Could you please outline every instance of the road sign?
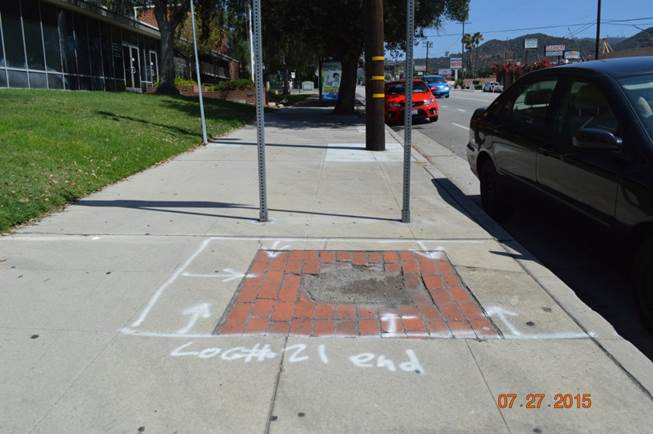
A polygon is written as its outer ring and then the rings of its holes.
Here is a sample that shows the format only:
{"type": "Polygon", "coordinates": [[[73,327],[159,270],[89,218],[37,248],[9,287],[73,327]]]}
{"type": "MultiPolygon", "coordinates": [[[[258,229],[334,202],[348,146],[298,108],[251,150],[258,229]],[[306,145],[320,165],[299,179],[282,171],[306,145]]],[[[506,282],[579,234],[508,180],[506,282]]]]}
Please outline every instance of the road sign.
{"type": "Polygon", "coordinates": [[[524,41],[524,48],[527,49],[537,49],[538,45],[538,39],[534,38],[526,38],[524,41]]]}
{"type": "Polygon", "coordinates": [[[415,65],[414,71],[415,70],[417,72],[425,72],[426,70],[426,65],[415,65]]]}
{"type": "Polygon", "coordinates": [[[571,60],[580,59],[581,57],[580,52],[578,51],[566,51],[564,55],[565,59],[571,60]]]}
{"type": "Polygon", "coordinates": [[[545,52],[564,52],[566,48],[567,47],[563,44],[558,44],[560,45],[549,45],[545,46],[545,52]]]}
{"type": "Polygon", "coordinates": [[[450,68],[453,69],[462,69],[463,67],[463,59],[461,58],[450,58],[450,68]]]}
{"type": "Polygon", "coordinates": [[[564,53],[563,51],[546,51],[545,54],[545,56],[550,57],[562,57],[564,53]]]}
{"type": "Polygon", "coordinates": [[[448,68],[440,68],[438,71],[438,75],[445,77],[448,77],[453,75],[453,73],[452,69],[448,68]]]}

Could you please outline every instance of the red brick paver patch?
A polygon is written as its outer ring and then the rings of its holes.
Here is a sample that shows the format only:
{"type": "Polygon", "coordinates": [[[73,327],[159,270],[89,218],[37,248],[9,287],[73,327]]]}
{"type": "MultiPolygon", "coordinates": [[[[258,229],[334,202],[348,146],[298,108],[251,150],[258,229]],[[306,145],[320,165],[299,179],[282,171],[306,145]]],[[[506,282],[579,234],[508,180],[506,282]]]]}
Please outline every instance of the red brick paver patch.
{"type": "Polygon", "coordinates": [[[256,254],[246,278],[242,282],[215,331],[216,334],[240,335],[245,334],[273,334],[315,336],[374,336],[383,337],[498,338],[497,330],[462,282],[446,255],[407,251],[268,251],[261,250],[256,254]],[[401,276],[409,302],[396,306],[377,304],[328,303],[315,300],[302,287],[302,279],[310,275],[312,279],[330,267],[366,269],[370,272],[401,276]]]}

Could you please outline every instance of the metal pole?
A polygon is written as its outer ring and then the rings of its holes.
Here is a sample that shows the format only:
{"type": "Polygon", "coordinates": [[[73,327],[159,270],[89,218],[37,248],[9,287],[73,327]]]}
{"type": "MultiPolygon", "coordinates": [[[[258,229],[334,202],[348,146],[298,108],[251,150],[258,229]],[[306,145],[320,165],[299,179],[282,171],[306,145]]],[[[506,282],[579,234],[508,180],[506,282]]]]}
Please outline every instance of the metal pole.
{"type": "Polygon", "coordinates": [[[203,143],[205,146],[208,142],[207,130],[203,100],[202,87],[200,68],[200,64],[199,60],[196,36],[195,20],[194,7],[194,0],[189,0],[190,2],[192,29],[193,42],[196,70],[197,82],[198,88],[198,92],[200,107],[201,120],[203,143]]]}
{"type": "Polygon", "coordinates": [[[265,91],[263,79],[262,29],[261,20],[261,0],[253,0],[254,49],[255,65],[256,108],[257,136],[259,186],[260,211],[259,214],[259,219],[262,223],[268,221],[268,216],[266,186],[265,144],[265,122],[264,117],[265,91]]]}
{"type": "Polygon", "coordinates": [[[432,42],[427,40],[426,43],[426,59],[425,74],[428,74],[429,72],[428,66],[429,64],[429,50],[432,46],[432,42]]]}
{"type": "Polygon", "coordinates": [[[407,223],[411,222],[410,203],[411,161],[412,121],[413,93],[413,79],[414,73],[413,58],[415,23],[415,7],[414,0],[407,0],[406,30],[407,28],[406,45],[405,74],[405,100],[404,125],[404,159],[403,182],[403,195],[402,222],[407,223]]]}
{"type": "Polygon", "coordinates": [[[600,42],[600,31],[602,10],[602,1],[598,0],[597,14],[596,33],[595,57],[595,59],[599,60],[600,42]]]}
{"type": "Polygon", "coordinates": [[[253,40],[252,19],[252,11],[251,4],[248,4],[248,27],[249,37],[250,59],[250,76],[253,81],[254,77],[254,71],[255,67],[254,62],[254,44],[253,40]]]}
{"type": "Polygon", "coordinates": [[[366,18],[367,22],[366,29],[365,51],[366,63],[366,105],[365,109],[366,115],[366,149],[372,151],[385,151],[385,145],[384,82],[384,23],[383,0],[365,0],[366,18]]]}
{"type": "Polygon", "coordinates": [[[462,25],[461,52],[462,65],[461,72],[462,79],[464,79],[465,59],[465,45],[464,41],[465,31],[465,20],[463,20],[462,25]]]}

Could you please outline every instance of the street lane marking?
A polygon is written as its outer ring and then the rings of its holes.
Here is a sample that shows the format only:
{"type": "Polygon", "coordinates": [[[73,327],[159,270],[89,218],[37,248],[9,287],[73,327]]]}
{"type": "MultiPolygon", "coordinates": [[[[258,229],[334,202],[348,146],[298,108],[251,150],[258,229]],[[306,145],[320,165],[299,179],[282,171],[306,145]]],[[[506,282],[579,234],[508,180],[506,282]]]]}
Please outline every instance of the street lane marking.
{"type": "Polygon", "coordinates": [[[459,108],[458,107],[457,111],[462,112],[466,112],[466,110],[459,108]]]}
{"type": "Polygon", "coordinates": [[[461,125],[457,123],[452,122],[452,126],[453,125],[455,126],[466,130],[469,131],[469,128],[465,126],[461,125]]]}

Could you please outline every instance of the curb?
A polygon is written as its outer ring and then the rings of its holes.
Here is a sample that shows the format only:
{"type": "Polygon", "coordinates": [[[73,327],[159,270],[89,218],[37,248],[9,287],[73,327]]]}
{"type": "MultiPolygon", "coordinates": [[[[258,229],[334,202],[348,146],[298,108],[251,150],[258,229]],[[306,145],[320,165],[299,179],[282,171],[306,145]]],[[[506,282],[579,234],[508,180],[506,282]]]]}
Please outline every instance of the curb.
{"type": "MultiPolygon", "coordinates": [[[[422,136],[419,140],[428,140],[430,145],[441,151],[443,155],[437,155],[423,167],[433,177],[434,181],[446,191],[465,211],[467,216],[473,220],[493,236],[507,254],[517,256],[513,258],[519,265],[542,289],[588,336],[625,374],[633,382],[653,401],[653,366],[648,358],[641,353],[637,348],[618,334],[609,322],[582,302],[572,289],[547,268],[539,262],[537,258],[520,244],[463,191],[467,186],[459,187],[454,178],[445,173],[452,170],[451,165],[441,166],[436,162],[445,157],[449,162],[459,160],[454,166],[460,167],[461,160],[468,167],[466,161],[435,141],[418,132],[422,136]]],[[[403,139],[399,140],[398,135],[393,135],[403,147],[403,139]]]]}

